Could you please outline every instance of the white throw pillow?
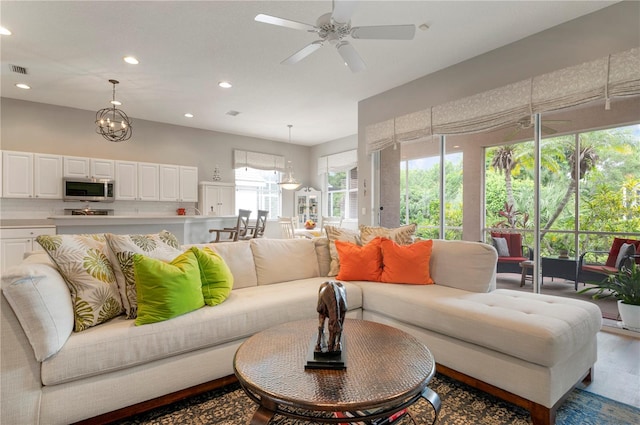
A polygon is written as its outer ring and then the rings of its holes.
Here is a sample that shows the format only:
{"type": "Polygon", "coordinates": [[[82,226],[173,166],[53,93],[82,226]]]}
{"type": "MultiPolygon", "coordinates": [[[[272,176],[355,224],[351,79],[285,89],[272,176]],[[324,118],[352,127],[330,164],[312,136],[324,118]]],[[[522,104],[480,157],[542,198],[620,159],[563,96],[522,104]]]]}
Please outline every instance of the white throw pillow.
{"type": "Polygon", "coordinates": [[[498,253],[498,256],[503,257],[509,257],[510,255],[507,242],[505,238],[495,237],[492,238],[493,245],[496,249],[498,253]]]}
{"type": "Polygon", "coordinates": [[[37,361],[41,362],[55,354],[61,349],[73,331],[74,325],[74,310],[70,292],[63,278],[52,263],[45,256],[42,263],[28,262],[9,268],[2,277],[2,290],[4,295],[19,321],[33,349],[37,361]]]}

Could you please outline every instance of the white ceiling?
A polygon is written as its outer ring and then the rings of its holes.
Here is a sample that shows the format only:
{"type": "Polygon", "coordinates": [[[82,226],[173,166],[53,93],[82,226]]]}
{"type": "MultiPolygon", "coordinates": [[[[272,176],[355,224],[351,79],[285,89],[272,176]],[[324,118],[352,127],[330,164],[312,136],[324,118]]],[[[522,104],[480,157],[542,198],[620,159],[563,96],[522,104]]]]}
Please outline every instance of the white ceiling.
{"type": "Polygon", "coordinates": [[[611,5],[612,1],[513,1],[509,2],[455,1],[360,1],[352,19],[352,26],[404,24],[429,24],[428,31],[417,30],[415,40],[408,41],[352,40],[353,44],[368,66],[364,72],[353,74],[343,64],[333,46],[326,46],[295,65],[280,65],[281,61],[317,38],[315,34],[254,22],[255,14],[262,13],[313,24],[320,15],[332,11],[332,2],[327,1],[124,1],[2,1],[0,5],[1,25],[11,30],[14,35],[1,37],[1,95],[5,97],[95,111],[108,106],[112,95],[111,79],[120,80],[115,97],[123,103],[121,107],[134,121],[135,140],[135,118],[280,141],[288,141],[287,124],[292,124],[292,143],[312,145],[356,134],[358,101],[567,21],[611,5]],[[9,64],[27,67],[28,76],[12,73],[9,64]],[[134,54],[140,61],[139,65],[127,65],[121,58],[134,54]],[[216,86],[220,80],[230,80],[235,86],[226,90],[216,86]],[[31,91],[15,88],[17,82],[29,83],[31,91]],[[228,110],[240,111],[236,118],[225,114],[228,110]],[[190,111],[196,117],[189,119],[183,116],[190,111]]]}

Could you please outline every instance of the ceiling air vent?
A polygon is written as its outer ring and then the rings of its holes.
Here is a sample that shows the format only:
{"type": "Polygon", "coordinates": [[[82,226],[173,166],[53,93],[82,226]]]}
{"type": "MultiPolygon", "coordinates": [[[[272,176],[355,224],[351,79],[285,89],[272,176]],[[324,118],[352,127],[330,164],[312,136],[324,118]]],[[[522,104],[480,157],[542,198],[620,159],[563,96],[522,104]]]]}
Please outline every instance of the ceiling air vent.
{"type": "Polygon", "coordinates": [[[21,66],[10,64],[9,65],[11,72],[17,73],[25,75],[28,75],[27,68],[21,66]]]}
{"type": "Polygon", "coordinates": [[[240,114],[240,112],[233,110],[231,110],[225,113],[227,114],[225,115],[236,116],[240,114]]]}

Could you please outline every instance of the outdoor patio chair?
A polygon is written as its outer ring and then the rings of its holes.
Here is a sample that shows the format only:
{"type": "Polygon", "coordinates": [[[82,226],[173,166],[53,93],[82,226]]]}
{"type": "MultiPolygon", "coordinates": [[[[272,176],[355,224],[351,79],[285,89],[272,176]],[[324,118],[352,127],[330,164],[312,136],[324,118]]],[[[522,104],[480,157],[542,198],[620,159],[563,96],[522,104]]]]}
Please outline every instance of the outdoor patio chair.
{"type": "Polygon", "coordinates": [[[520,265],[521,262],[533,259],[533,250],[529,247],[522,244],[522,235],[518,233],[496,232],[491,232],[492,244],[498,252],[497,269],[497,273],[521,273],[522,269],[520,265]]]}
{"type": "Polygon", "coordinates": [[[607,251],[586,251],[580,256],[578,268],[578,274],[576,278],[576,287],[579,282],[587,283],[593,281],[597,282],[601,281],[610,275],[618,272],[620,268],[631,261],[634,261],[640,265],[640,240],[614,238],[611,248],[607,251]],[[595,262],[594,256],[598,254],[608,254],[606,262],[603,264],[595,262]]]}

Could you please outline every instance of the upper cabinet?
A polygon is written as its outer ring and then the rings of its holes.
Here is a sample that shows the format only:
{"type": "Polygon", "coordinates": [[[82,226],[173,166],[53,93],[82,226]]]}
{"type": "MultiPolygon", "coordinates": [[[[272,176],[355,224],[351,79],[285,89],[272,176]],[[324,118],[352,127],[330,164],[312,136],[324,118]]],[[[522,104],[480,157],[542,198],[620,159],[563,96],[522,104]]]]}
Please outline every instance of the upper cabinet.
{"type": "Polygon", "coordinates": [[[141,163],[129,161],[115,161],[116,200],[128,200],[159,201],[159,164],[145,163],[141,163]]]}
{"type": "Polygon", "coordinates": [[[115,173],[115,162],[111,160],[64,156],[64,177],[86,178],[105,179],[114,179],[115,173]]]}
{"type": "Polygon", "coordinates": [[[198,198],[198,171],[197,167],[180,166],[174,165],[161,164],[159,172],[160,174],[160,201],[167,201],[192,202],[197,202],[198,198]]]}
{"type": "Polygon", "coordinates": [[[199,209],[203,215],[222,216],[232,216],[236,214],[235,207],[235,186],[233,183],[211,182],[200,182],[199,209]]]}
{"type": "Polygon", "coordinates": [[[26,152],[3,151],[2,156],[2,196],[6,198],[29,198],[52,199],[62,199],[62,187],[63,157],[58,155],[30,153],[26,152]]]}

